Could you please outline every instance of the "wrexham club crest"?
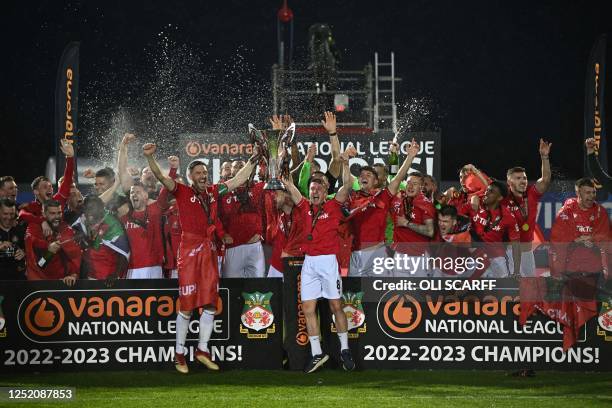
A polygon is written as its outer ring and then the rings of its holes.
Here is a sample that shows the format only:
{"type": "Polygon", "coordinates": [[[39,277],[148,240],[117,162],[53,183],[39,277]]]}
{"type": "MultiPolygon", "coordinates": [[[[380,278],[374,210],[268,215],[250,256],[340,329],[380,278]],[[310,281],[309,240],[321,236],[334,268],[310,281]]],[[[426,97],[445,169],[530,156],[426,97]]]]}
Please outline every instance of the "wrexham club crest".
{"type": "Polygon", "coordinates": [[[262,293],[258,292],[250,293],[243,292],[242,296],[245,302],[241,318],[240,332],[247,335],[248,339],[267,339],[268,335],[275,332],[274,317],[270,303],[273,292],[262,293]]]}
{"type": "Polygon", "coordinates": [[[603,336],[606,341],[612,341],[612,298],[610,298],[606,301],[602,301],[601,306],[600,312],[598,318],[598,323],[597,334],[603,336]]]}
{"type": "MultiPolygon", "coordinates": [[[[346,315],[348,323],[348,334],[349,338],[358,338],[361,333],[365,333],[367,329],[367,325],[365,323],[365,315],[362,304],[362,299],[365,292],[358,292],[354,293],[348,291],[343,293],[342,297],[344,306],[343,309],[346,315]]],[[[332,324],[331,331],[336,332],[335,324],[332,324]]],[[[334,323],[335,321],[335,317],[333,317],[334,323]]]]}

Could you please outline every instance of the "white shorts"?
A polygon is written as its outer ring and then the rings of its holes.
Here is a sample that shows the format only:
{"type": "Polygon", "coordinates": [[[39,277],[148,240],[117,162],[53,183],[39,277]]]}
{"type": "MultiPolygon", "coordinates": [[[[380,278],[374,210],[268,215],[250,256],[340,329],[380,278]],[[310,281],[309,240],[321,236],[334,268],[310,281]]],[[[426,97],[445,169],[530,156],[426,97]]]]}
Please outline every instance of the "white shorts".
{"type": "Polygon", "coordinates": [[[351,255],[350,261],[349,276],[354,277],[372,277],[391,276],[392,271],[386,271],[382,265],[384,265],[384,261],[387,257],[386,247],[382,245],[383,246],[370,248],[362,250],[353,251],[351,255]],[[377,271],[378,273],[374,273],[375,262],[382,271],[377,271]]]}
{"type": "Polygon", "coordinates": [[[261,242],[259,241],[251,244],[245,244],[235,247],[226,249],[225,253],[225,257],[222,270],[222,278],[261,278],[265,277],[265,261],[264,254],[261,242]]]}
{"type": "Polygon", "coordinates": [[[178,279],[178,269],[172,269],[171,272],[170,278],[173,279],[178,279]]]}
{"type": "Polygon", "coordinates": [[[490,264],[486,271],[482,274],[481,278],[504,278],[509,277],[510,274],[508,268],[505,257],[496,257],[494,258],[490,258],[490,264]]]}
{"type": "Polygon", "coordinates": [[[147,267],[131,269],[128,269],[126,279],[163,279],[163,272],[161,266],[150,266],[152,267],[147,267]]]}
{"type": "Polygon", "coordinates": [[[301,272],[301,301],[314,300],[322,297],[328,299],[339,299],[342,295],[342,282],[336,255],[324,255],[312,256],[306,255],[304,261],[301,272]]]}
{"type": "MultiPolygon", "coordinates": [[[[533,251],[526,251],[521,253],[520,277],[536,277],[536,268],[535,259],[533,251]]],[[[512,250],[512,246],[508,246],[506,253],[508,260],[508,266],[510,271],[513,272],[514,270],[514,266],[512,250]]]]}
{"type": "Polygon", "coordinates": [[[394,277],[411,278],[425,278],[432,277],[433,273],[433,269],[428,271],[427,266],[427,262],[428,254],[426,253],[422,256],[413,256],[397,252],[396,252],[394,257],[395,261],[395,269],[393,275],[394,277]]]}
{"type": "Polygon", "coordinates": [[[267,277],[270,278],[283,278],[283,273],[277,270],[274,266],[270,265],[267,277]]]}

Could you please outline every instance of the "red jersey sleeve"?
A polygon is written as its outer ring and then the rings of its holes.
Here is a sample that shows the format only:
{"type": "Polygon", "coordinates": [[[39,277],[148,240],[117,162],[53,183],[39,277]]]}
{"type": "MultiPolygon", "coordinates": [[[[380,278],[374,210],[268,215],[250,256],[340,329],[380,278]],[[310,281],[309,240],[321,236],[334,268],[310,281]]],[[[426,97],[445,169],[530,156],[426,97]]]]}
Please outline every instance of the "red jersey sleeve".
{"type": "Polygon", "coordinates": [[[33,248],[46,250],[48,248],[49,244],[45,238],[43,234],[41,224],[37,223],[34,223],[27,226],[25,240],[31,244],[33,248]]]}
{"type": "Polygon", "coordinates": [[[66,158],[66,164],[62,182],[59,186],[58,192],[52,197],[58,201],[64,206],[69,197],[71,188],[73,182],[74,166],[74,157],[66,158]]]}
{"type": "Polygon", "coordinates": [[[19,211],[19,218],[24,221],[28,224],[40,224],[44,221],[44,217],[35,215],[29,211],[29,207],[25,207],[19,211]]]}

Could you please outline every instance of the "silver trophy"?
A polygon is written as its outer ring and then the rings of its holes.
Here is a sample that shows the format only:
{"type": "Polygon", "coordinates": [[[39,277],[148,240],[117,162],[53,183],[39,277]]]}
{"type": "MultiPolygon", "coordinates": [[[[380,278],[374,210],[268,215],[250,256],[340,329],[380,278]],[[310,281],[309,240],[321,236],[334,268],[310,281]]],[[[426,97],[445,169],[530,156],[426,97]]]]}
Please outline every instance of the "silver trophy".
{"type": "Polygon", "coordinates": [[[249,134],[252,144],[257,147],[267,167],[267,181],[264,187],[267,190],[285,190],[284,186],[279,178],[289,176],[290,148],[294,142],[295,136],[295,123],[292,123],[281,136],[281,130],[270,129],[264,130],[257,130],[253,124],[248,124],[249,134]]]}

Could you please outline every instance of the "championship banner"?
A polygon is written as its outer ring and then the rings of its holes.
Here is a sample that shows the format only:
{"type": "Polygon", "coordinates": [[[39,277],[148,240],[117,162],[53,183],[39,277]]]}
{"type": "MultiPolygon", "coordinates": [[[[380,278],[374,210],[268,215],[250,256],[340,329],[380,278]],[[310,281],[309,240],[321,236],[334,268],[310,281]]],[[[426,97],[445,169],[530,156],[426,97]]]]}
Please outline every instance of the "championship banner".
{"type": "MultiPolygon", "coordinates": [[[[245,160],[252,154],[252,146],[249,142],[246,129],[243,133],[184,133],[179,135],[181,162],[186,164],[196,159],[200,159],[206,163],[215,183],[219,180],[221,164],[225,161],[240,159],[245,160]]],[[[351,159],[349,163],[353,174],[356,175],[360,166],[377,163],[387,163],[389,151],[389,145],[393,138],[393,134],[389,132],[369,133],[351,133],[350,129],[342,129],[338,132],[342,151],[352,145],[357,149],[357,157],[351,159]]],[[[439,132],[416,132],[402,134],[399,141],[401,150],[400,161],[405,157],[408,145],[413,137],[421,144],[421,150],[415,158],[412,165],[412,170],[426,174],[433,175],[437,180],[441,180],[441,137],[439,132]]],[[[310,133],[300,133],[299,127],[296,131],[296,141],[302,158],[304,157],[309,146],[313,143],[317,145],[317,151],[316,159],[323,172],[327,171],[328,166],[331,160],[331,146],[328,135],[324,132],[310,133]]]]}
{"type": "MultiPolygon", "coordinates": [[[[510,370],[528,368],[541,370],[612,371],[612,299],[598,303],[599,314],[581,329],[577,344],[566,352],[563,351],[563,329],[560,324],[542,315],[533,315],[522,327],[519,323],[520,308],[519,288],[515,279],[488,279],[477,281],[458,279],[371,279],[343,278],[344,308],[349,324],[349,344],[358,367],[368,369],[481,369],[510,370]]],[[[330,332],[330,341],[325,349],[332,357],[337,356],[339,347],[333,323],[321,330],[330,332]]]]}
{"type": "MultiPolygon", "coordinates": [[[[143,369],[162,369],[173,370],[176,313],[179,308],[176,280],[121,280],[112,288],[107,289],[102,281],[77,281],[76,287],[68,288],[61,282],[51,281],[22,282],[5,281],[0,292],[0,370],[5,373],[17,371],[44,371],[143,369]]],[[[222,279],[220,283],[220,303],[215,317],[213,333],[209,345],[212,358],[224,369],[238,368],[281,369],[283,357],[282,340],[283,332],[281,279],[222,279]]],[[[200,311],[195,310],[190,324],[186,343],[188,364],[194,369],[199,365],[194,356],[198,341],[200,311]]]]}
{"type": "MultiPolygon", "coordinates": [[[[606,60],[607,38],[605,34],[600,36],[591,50],[587,67],[587,71],[585,87],[585,110],[584,114],[585,128],[585,138],[594,138],[597,144],[595,153],[604,171],[608,169],[606,132],[605,111],[606,65],[606,60]]],[[[591,174],[587,161],[585,148],[585,174],[591,174]]],[[[601,187],[598,181],[597,185],[601,187]]]]}
{"type": "MultiPolygon", "coordinates": [[[[55,97],[55,140],[56,162],[56,179],[60,178],[64,171],[65,165],[65,158],[59,148],[60,140],[65,139],[71,142],[75,150],[75,161],[77,156],[76,143],[76,138],[78,126],[78,98],[79,76],[79,42],[72,42],[65,47],[61,57],[57,75],[55,97]]],[[[78,171],[75,171],[74,177],[74,182],[78,185],[78,171]]],[[[75,170],[77,167],[75,163],[75,170]]]]}

